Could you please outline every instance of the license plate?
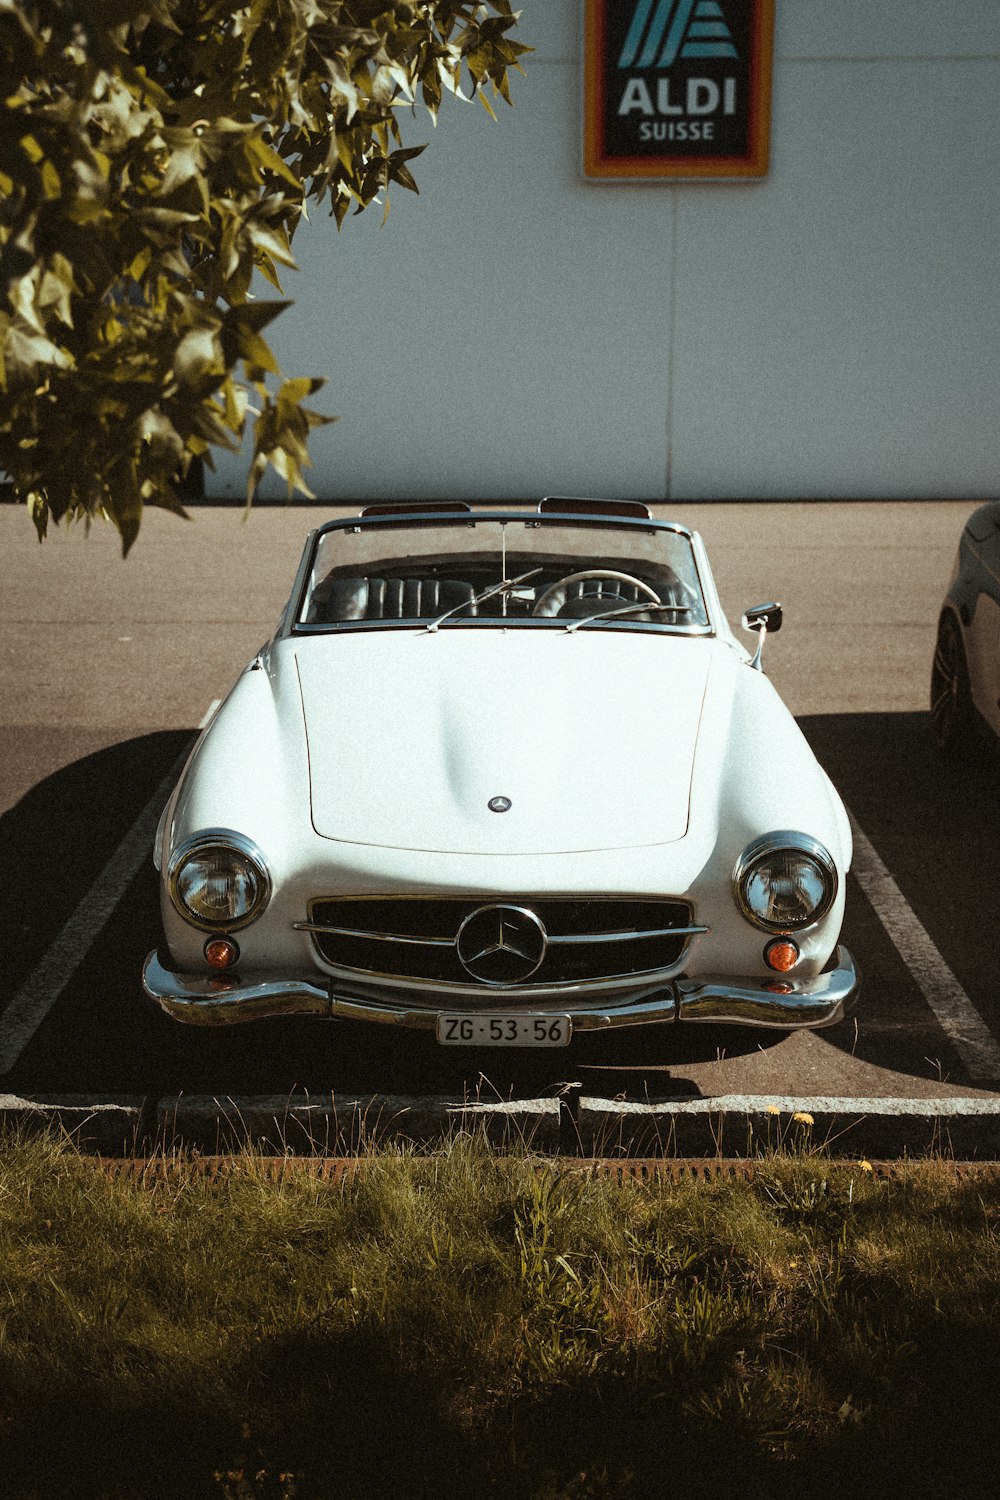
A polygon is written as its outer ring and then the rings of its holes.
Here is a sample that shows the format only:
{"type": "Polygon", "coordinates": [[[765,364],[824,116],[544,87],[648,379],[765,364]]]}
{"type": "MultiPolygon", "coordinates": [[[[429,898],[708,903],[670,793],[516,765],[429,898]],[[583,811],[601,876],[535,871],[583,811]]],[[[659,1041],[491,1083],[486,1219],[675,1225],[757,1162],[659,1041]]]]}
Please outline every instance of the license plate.
{"type": "Polygon", "coordinates": [[[568,1045],[572,1034],[572,1022],[570,1016],[491,1014],[474,1013],[439,1015],[437,1019],[437,1041],[446,1045],[472,1045],[538,1047],[554,1047],[568,1045]]]}

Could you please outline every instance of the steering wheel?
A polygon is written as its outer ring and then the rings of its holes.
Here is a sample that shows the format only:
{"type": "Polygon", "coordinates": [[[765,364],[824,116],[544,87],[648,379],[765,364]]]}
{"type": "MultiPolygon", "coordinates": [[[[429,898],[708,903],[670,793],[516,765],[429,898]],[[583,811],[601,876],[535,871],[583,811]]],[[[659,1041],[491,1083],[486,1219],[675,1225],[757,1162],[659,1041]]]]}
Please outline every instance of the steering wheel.
{"type": "Polygon", "coordinates": [[[663,602],[652,587],[641,580],[627,573],[604,569],[587,569],[570,574],[560,579],[548,587],[536,601],[532,610],[532,616],[550,615],[557,616],[565,603],[565,591],[570,584],[591,579],[607,579],[631,584],[647,595],[652,603],[660,606],[663,602]],[[551,607],[560,591],[563,591],[563,596],[551,607]]]}

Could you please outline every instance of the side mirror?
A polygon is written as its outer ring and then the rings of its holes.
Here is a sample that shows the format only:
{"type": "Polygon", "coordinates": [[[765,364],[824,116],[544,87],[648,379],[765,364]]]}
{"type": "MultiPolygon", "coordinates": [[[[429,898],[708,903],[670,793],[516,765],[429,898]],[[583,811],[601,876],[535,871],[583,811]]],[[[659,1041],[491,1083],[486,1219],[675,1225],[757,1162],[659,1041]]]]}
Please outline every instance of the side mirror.
{"type": "Polygon", "coordinates": [[[757,670],[762,671],[761,661],[764,641],[768,633],[777,633],[783,622],[783,610],[780,603],[774,602],[752,607],[745,612],[741,622],[744,629],[757,632],[758,644],[751,666],[757,670]]]}
{"type": "Polygon", "coordinates": [[[777,633],[780,629],[783,622],[783,610],[781,604],[776,602],[752,607],[746,611],[742,618],[742,625],[744,629],[758,631],[762,628],[769,633],[777,633]]]}

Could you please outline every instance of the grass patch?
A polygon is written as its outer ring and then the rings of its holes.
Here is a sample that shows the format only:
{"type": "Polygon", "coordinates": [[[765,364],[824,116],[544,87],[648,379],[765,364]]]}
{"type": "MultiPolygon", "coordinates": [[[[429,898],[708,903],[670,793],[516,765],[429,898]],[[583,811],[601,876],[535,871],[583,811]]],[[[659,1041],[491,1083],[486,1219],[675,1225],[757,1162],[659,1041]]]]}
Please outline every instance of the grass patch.
{"type": "Polygon", "coordinates": [[[384,1149],[366,1158],[362,1171],[332,1182],[295,1170],[278,1179],[249,1151],[215,1181],[180,1161],[152,1185],[111,1174],[51,1136],[0,1141],[0,1493],[4,1500],[130,1500],[143,1495],[213,1500],[412,1500],[467,1492],[516,1500],[576,1500],[663,1495],[829,1500],[906,1491],[914,1499],[995,1493],[1000,1312],[1000,1179],[957,1175],[939,1160],[912,1164],[888,1179],[799,1150],[759,1160],[751,1179],[621,1181],[505,1155],[464,1136],[430,1157],[384,1149]]]}

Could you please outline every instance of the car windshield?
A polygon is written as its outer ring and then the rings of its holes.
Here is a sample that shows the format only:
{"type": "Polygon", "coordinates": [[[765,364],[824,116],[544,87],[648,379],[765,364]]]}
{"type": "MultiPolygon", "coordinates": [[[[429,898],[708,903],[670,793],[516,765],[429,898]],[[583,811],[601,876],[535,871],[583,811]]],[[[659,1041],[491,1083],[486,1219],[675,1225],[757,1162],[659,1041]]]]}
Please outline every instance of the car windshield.
{"type": "Polygon", "coordinates": [[[483,516],[468,512],[451,518],[413,519],[374,517],[325,526],[317,535],[297,621],[300,630],[409,625],[433,630],[501,624],[535,627],[637,629],[704,634],[710,625],[690,536],[684,529],[653,522],[585,522],[560,516],[483,516]]]}

